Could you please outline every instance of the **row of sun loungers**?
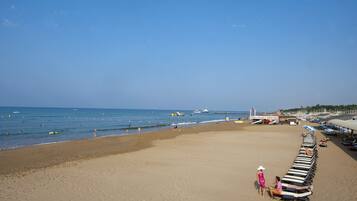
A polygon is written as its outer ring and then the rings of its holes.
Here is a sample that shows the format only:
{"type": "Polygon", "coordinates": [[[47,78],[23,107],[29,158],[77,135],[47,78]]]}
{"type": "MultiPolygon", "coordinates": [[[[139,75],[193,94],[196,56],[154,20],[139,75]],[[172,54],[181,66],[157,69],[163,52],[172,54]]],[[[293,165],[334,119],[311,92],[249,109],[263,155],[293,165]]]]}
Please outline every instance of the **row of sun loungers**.
{"type": "Polygon", "coordinates": [[[312,144],[307,143],[303,143],[296,158],[293,163],[291,167],[287,172],[285,176],[282,178],[282,182],[283,190],[280,197],[284,200],[309,200],[309,197],[312,193],[313,188],[312,184],[315,173],[316,167],[316,163],[318,156],[316,143],[312,144]]]}

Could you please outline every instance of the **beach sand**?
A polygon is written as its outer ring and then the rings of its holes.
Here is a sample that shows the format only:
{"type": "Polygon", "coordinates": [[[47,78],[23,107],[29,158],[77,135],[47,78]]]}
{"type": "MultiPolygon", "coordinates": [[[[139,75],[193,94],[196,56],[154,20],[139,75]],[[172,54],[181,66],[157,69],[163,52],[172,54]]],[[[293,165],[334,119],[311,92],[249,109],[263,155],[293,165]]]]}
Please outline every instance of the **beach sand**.
{"type": "Polygon", "coordinates": [[[230,123],[214,123],[212,124],[205,124],[193,127],[173,129],[166,129],[154,132],[142,132],[142,134],[136,134],[123,136],[103,137],[58,143],[38,145],[12,150],[8,150],[0,151],[0,175],[12,173],[19,173],[24,174],[25,171],[56,165],[66,162],[100,157],[108,155],[136,151],[152,146],[152,141],[162,139],[168,139],[173,138],[179,135],[188,134],[193,134],[201,132],[214,131],[220,131],[239,130],[246,125],[230,123]]]}
{"type": "MultiPolygon", "coordinates": [[[[229,123],[221,123],[182,129],[172,129],[140,135],[121,137],[113,137],[37,146],[0,152],[1,163],[0,200],[146,200],[256,200],[269,200],[268,196],[261,198],[255,188],[256,168],[260,165],[265,166],[268,183],[272,183],[275,175],[282,175],[287,171],[296,155],[301,142],[301,127],[281,126],[254,126],[229,123]],[[25,159],[24,161],[11,161],[25,159]]],[[[321,152],[318,169],[314,182],[315,190],[313,196],[314,200],[352,200],[355,195],[351,189],[356,189],[356,161],[330,143],[329,147],[321,152]],[[342,199],[328,195],[336,193],[335,186],[331,181],[338,177],[340,168],[349,176],[354,173],[353,179],[343,178],[337,178],[343,185],[348,184],[348,191],[340,191],[348,194],[342,199]],[[335,163],[328,152],[332,152],[342,164],[335,163]],[[332,165],[334,162],[334,169],[330,170],[326,166],[332,165]],[[347,164],[348,168],[340,167],[347,164]]]]}
{"type": "MultiPolygon", "coordinates": [[[[320,148],[316,174],[314,180],[314,193],[311,197],[311,200],[338,201],[348,201],[357,200],[357,152],[352,151],[345,147],[341,145],[341,139],[338,137],[328,136],[331,140],[328,144],[328,148],[320,148]]],[[[326,136],[317,131],[317,138],[321,139],[326,136]]]]}

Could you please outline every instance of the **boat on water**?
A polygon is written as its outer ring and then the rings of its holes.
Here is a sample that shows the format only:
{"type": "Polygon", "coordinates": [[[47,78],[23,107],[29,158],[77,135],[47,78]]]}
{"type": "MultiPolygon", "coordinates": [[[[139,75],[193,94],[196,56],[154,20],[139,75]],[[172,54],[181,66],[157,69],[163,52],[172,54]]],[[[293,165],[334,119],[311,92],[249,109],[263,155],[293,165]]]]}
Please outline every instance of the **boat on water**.
{"type": "Polygon", "coordinates": [[[200,114],[201,112],[201,110],[197,109],[193,111],[192,114],[200,114]]]}
{"type": "Polygon", "coordinates": [[[208,109],[204,108],[206,109],[196,109],[190,114],[192,115],[204,113],[209,113],[208,109]]]}
{"type": "Polygon", "coordinates": [[[50,135],[57,135],[61,133],[58,131],[51,131],[47,133],[50,135]]]}
{"type": "Polygon", "coordinates": [[[175,112],[171,113],[171,116],[182,116],[186,115],[182,112],[175,112]]]}

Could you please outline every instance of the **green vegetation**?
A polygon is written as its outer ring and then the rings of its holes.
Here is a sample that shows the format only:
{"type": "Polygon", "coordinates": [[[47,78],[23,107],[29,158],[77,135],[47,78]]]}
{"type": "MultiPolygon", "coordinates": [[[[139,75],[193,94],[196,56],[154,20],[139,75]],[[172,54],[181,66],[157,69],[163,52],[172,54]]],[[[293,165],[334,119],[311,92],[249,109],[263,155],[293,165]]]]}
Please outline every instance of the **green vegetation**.
{"type": "Polygon", "coordinates": [[[323,111],[331,112],[344,111],[357,110],[357,104],[343,105],[322,105],[318,104],[314,106],[308,106],[304,107],[302,106],[299,108],[294,108],[282,110],[284,113],[289,112],[305,112],[309,113],[314,112],[325,112],[323,111]]]}

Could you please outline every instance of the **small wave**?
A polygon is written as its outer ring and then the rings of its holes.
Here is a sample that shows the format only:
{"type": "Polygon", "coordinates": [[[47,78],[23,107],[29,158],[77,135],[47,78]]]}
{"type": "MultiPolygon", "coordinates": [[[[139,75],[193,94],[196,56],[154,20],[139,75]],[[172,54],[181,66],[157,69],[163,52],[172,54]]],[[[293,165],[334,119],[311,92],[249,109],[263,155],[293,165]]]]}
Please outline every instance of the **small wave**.
{"type": "Polygon", "coordinates": [[[211,120],[205,121],[201,121],[200,124],[213,123],[223,122],[227,120],[223,119],[219,119],[217,120],[211,120]]]}
{"type": "Polygon", "coordinates": [[[127,130],[140,129],[138,128],[143,129],[156,128],[169,126],[169,124],[154,124],[156,125],[151,125],[135,126],[131,126],[126,128],[122,128],[122,130],[127,130]]]}
{"type": "Polygon", "coordinates": [[[112,131],[121,130],[124,128],[99,128],[101,129],[96,129],[96,131],[112,131]]]}
{"type": "Polygon", "coordinates": [[[197,124],[197,122],[183,122],[179,123],[174,123],[170,125],[172,126],[181,126],[190,125],[197,124]]]}
{"type": "Polygon", "coordinates": [[[141,129],[143,129],[156,128],[169,126],[169,124],[155,124],[153,125],[149,125],[135,126],[131,126],[116,128],[105,128],[95,129],[98,131],[108,131],[125,130],[136,130],[140,128],[141,129]]]}
{"type": "Polygon", "coordinates": [[[14,145],[16,146],[6,147],[2,147],[4,148],[0,147],[0,151],[11,150],[11,149],[15,149],[23,147],[25,147],[25,145],[14,145]]]}
{"type": "Polygon", "coordinates": [[[40,143],[30,144],[18,145],[7,147],[5,147],[1,148],[0,146],[0,151],[2,151],[16,149],[25,147],[36,146],[44,145],[49,144],[54,144],[68,142],[73,140],[61,140],[63,141],[47,142],[40,143]]]}

